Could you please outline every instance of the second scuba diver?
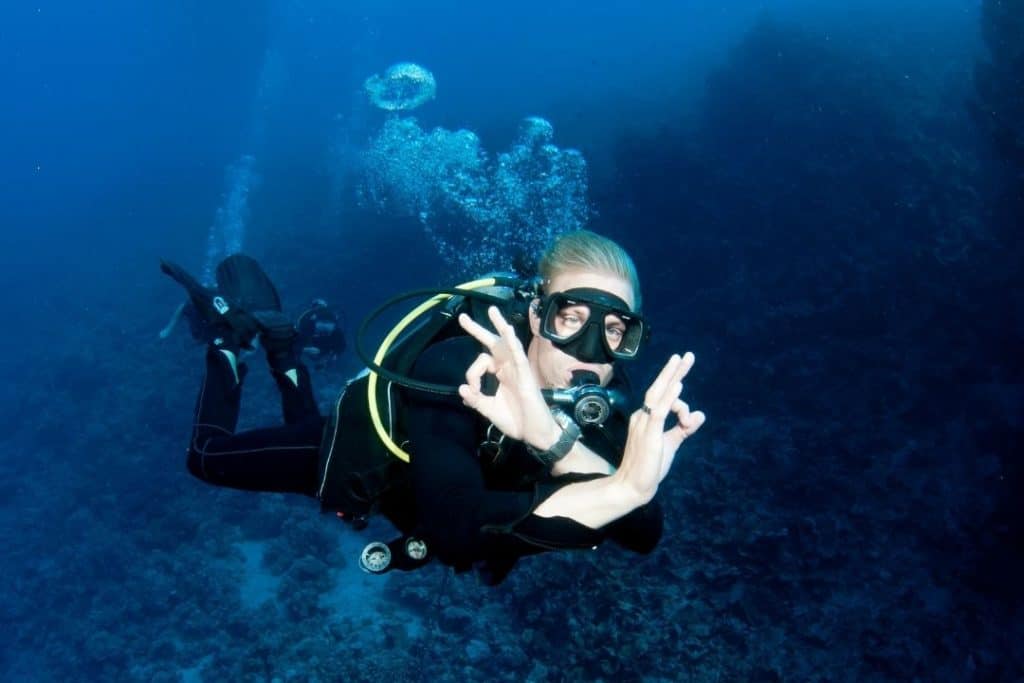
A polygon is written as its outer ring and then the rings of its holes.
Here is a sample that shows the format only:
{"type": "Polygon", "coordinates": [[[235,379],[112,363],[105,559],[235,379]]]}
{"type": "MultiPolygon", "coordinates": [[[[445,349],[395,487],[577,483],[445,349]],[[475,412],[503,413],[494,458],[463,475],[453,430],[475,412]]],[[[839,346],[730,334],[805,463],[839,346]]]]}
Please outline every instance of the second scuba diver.
{"type": "Polygon", "coordinates": [[[323,298],[314,298],[307,309],[296,320],[295,327],[297,334],[296,343],[301,357],[308,360],[321,369],[336,361],[347,348],[346,338],[343,331],[344,326],[337,313],[329,307],[323,298]]]}
{"type": "Polygon", "coordinates": [[[368,365],[373,370],[350,381],[326,418],[320,415],[290,321],[284,314],[274,285],[254,260],[241,254],[229,257],[217,267],[217,290],[204,288],[179,267],[165,262],[161,268],[186,288],[193,306],[209,324],[206,370],[199,392],[187,458],[189,472],[208,483],[240,489],[299,493],[319,499],[321,507],[361,527],[369,514],[384,514],[402,534],[394,542],[368,544],[359,562],[369,572],[416,568],[435,558],[461,572],[475,567],[489,584],[499,584],[522,556],[553,550],[595,548],[606,538],[640,554],[652,551],[662,535],[662,513],[655,496],[683,441],[700,429],[706,417],[681,400],[682,382],[695,361],[692,353],[670,357],[637,405],[632,403],[621,364],[636,357],[650,333],[640,311],[639,281],[633,261],[617,243],[586,230],[560,236],[539,261],[539,289],[517,288],[513,297],[497,298],[464,290],[421,307],[432,314],[407,330],[400,324],[368,365]],[[284,425],[236,433],[246,367],[238,356],[258,336],[281,394],[284,425]],[[474,304],[493,302],[482,313],[474,304]]]}

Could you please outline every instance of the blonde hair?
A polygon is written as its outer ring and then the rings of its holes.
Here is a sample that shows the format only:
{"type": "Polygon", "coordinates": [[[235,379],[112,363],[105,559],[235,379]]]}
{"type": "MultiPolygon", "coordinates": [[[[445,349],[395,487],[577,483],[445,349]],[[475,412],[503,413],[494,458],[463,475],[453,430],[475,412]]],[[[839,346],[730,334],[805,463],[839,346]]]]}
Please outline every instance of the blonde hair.
{"type": "Polygon", "coordinates": [[[635,300],[634,309],[639,311],[641,307],[641,294],[638,274],[634,262],[625,250],[614,241],[588,230],[579,230],[560,235],[541,256],[538,266],[538,271],[546,287],[557,274],[573,271],[594,271],[618,276],[631,285],[635,300]]]}

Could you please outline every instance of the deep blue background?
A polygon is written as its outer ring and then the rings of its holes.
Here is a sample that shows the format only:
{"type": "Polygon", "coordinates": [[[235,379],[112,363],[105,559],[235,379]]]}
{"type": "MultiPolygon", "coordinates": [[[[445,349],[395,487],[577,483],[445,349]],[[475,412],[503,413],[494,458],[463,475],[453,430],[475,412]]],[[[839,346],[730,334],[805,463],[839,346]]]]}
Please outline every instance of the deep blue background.
{"type": "MultiPolygon", "coordinates": [[[[897,3],[737,2],[578,3],[310,2],[32,3],[0,10],[0,354],[3,449],[0,453],[1,677],[6,680],[357,680],[383,675],[414,680],[910,680],[1018,680],[1021,675],[1019,592],[1022,381],[1017,365],[1024,324],[1020,295],[1021,68],[1024,10],[1018,1],[897,3]],[[415,113],[425,127],[470,128],[492,153],[507,148],[522,117],[539,114],[554,123],[558,145],[581,149],[590,163],[594,228],[621,241],[636,256],[657,338],[637,374],[645,380],[669,352],[692,349],[699,359],[687,397],[710,421],[683,453],[661,494],[668,513],[664,543],[649,559],[607,549],[588,557],[536,557],[496,591],[430,567],[419,574],[366,580],[352,556],[368,540],[317,514],[312,501],[214,490],[187,477],[182,455],[202,353],[186,339],[155,339],[181,295],[156,269],[161,256],[199,270],[229,164],[252,153],[260,179],[252,194],[246,246],[274,276],[292,313],[313,295],[327,296],[355,322],[387,294],[446,280],[445,267],[417,224],[357,203],[358,151],[384,119],[362,95],[363,79],[397,61],[421,62],[438,77],[438,98],[415,113]]],[[[246,425],[277,420],[272,385],[255,371],[246,396],[246,425]]],[[[315,379],[324,403],[359,364],[350,357],[315,379]]]]}

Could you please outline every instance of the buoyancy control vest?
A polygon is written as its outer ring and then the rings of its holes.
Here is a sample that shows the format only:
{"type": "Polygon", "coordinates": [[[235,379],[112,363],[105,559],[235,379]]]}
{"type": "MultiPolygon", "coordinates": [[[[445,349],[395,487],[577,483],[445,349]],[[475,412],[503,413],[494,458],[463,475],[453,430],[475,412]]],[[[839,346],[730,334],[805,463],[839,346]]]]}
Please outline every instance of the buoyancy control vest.
{"type": "Polygon", "coordinates": [[[447,395],[457,395],[457,387],[422,382],[408,376],[417,360],[428,347],[466,333],[458,322],[459,315],[465,313],[489,330],[494,331],[487,314],[488,307],[494,305],[515,328],[520,339],[529,339],[527,308],[537,292],[537,282],[523,280],[511,274],[495,274],[461,284],[451,289],[415,290],[392,298],[373,311],[361,324],[355,338],[355,349],[368,369],[349,382],[337,400],[326,424],[321,449],[317,495],[323,508],[339,511],[346,517],[356,519],[370,515],[384,496],[392,493],[401,495],[408,484],[406,468],[410,455],[404,425],[404,408],[401,387],[447,395]],[[401,302],[421,297],[429,297],[410,311],[389,331],[371,358],[363,345],[369,329],[388,309],[401,302]],[[372,425],[372,431],[365,430],[367,421],[372,425]]]}

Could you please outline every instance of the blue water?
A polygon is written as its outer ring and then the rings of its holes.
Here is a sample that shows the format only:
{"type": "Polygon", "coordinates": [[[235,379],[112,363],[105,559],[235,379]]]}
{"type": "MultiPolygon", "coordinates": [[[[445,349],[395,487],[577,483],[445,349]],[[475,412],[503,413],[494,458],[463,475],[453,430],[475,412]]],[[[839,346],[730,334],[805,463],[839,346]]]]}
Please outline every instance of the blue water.
{"type": "MultiPolygon", "coordinates": [[[[252,3],[9,3],[0,10],[0,286],[3,305],[0,478],[0,680],[280,681],[445,680],[572,681],[1012,681],[1024,679],[1022,426],[1024,387],[1019,360],[1024,328],[1019,217],[1024,214],[1024,4],[1004,0],[837,3],[787,1],[434,3],[271,1],[252,3]],[[203,352],[182,329],[158,339],[182,294],[156,267],[168,257],[202,277],[223,254],[241,248],[265,264],[292,315],[318,295],[344,313],[349,331],[385,297],[415,287],[444,285],[481,268],[522,265],[549,236],[583,225],[622,242],[638,263],[654,339],[634,375],[642,386],[671,352],[692,350],[698,358],[685,397],[710,420],[682,450],[658,497],[666,512],[664,539],[644,558],[609,546],[588,554],[551,553],[525,560],[498,589],[433,564],[418,572],[370,578],[355,566],[359,548],[390,533],[381,521],[359,535],[302,497],[217,490],[188,476],[183,459],[203,352]],[[436,95],[416,110],[388,113],[372,105],[363,82],[400,61],[421,64],[436,78],[436,95]],[[529,247],[515,254],[509,235],[529,247]]],[[[264,372],[251,372],[241,426],[265,426],[279,421],[275,387],[264,372]]],[[[360,363],[351,351],[313,377],[325,407],[360,363]]]]}

